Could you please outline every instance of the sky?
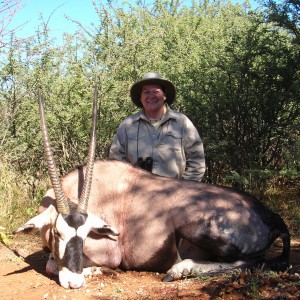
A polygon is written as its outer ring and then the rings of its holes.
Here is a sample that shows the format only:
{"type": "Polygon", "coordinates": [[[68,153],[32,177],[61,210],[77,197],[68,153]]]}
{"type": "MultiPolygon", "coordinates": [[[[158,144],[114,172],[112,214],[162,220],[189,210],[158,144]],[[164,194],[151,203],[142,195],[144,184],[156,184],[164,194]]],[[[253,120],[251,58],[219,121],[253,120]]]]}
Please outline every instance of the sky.
{"type": "MultiPolygon", "coordinates": [[[[84,27],[89,27],[92,22],[97,23],[98,18],[91,0],[21,0],[22,7],[17,11],[7,29],[8,30],[17,29],[16,34],[19,37],[26,37],[34,35],[41,23],[41,15],[46,23],[49,20],[48,26],[51,31],[50,36],[56,39],[57,43],[60,43],[64,32],[73,33],[77,30],[78,26],[65,18],[67,16],[81,23],[84,27]]],[[[251,0],[250,3],[255,4],[255,0],[251,0]]],[[[98,5],[102,0],[96,0],[98,5]]],[[[243,0],[234,0],[238,2],[243,0]]],[[[106,4],[106,0],[102,1],[106,4]]],[[[122,1],[114,1],[119,3],[122,1]]]]}
{"type": "Polygon", "coordinates": [[[7,28],[7,30],[17,29],[16,34],[19,37],[26,37],[34,35],[42,21],[47,22],[49,18],[48,26],[51,31],[51,36],[60,40],[64,32],[73,33],[77,30],[78,26],[69,20],[66,19],[66,15],[70,18],[82,23],[83,25],[88,26],[93,22],[97,22],[97,16],[91,0],[21,0],[22,7],[16,12],[12,20],[7,28]]]}

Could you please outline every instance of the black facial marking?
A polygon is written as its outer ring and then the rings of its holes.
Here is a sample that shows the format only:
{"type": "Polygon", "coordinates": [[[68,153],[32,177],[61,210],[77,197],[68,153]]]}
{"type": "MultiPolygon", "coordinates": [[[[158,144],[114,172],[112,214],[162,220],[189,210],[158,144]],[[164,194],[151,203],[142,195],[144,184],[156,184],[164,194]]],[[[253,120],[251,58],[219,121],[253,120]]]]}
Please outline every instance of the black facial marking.
{"type": "Polygon", "coordinates": [[[112,235],[117,236],[120,234],[116,234],[111,230],[110,226],[106,225],[105,225],[101,228],[97,228],[97,232],[100,234],[105,235],[112,235]]]}
{"type": "Polygon", "coordinates": [[[75,228],[76,230],[85,223],[87,218],[87,214],[86,214],[75,212],[76,213],[69,214],[64,216],[65,221],[66,221],[69,226],[75,228]]]}
{"type": "Polygon", "coordinates": [[[82,261],[83,261],[82,257],[83,249],[83,239],[77,236],[71,238],[69,242],[67,243],[64,256],[62,259],[62,263],[64,267],[65,267],[72,272],[80,274],[81,272],[82,274],[83,266],[82,261]]]}

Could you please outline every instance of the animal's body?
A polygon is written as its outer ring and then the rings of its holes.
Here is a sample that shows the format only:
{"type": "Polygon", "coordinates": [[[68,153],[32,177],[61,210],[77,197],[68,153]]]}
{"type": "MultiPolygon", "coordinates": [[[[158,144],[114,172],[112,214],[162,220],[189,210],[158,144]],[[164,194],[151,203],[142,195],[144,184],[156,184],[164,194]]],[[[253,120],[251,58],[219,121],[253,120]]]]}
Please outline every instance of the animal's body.
{"type": "Polygon", "coordinates": [[[123,162],[111,161],[94,161],[96,140],[97,100],[97,91],[95,87],[93,111],[93,122],[87,167],[74,170],[63,177],[61,181],[58,177],[47,131],[41,93],[39,93],[39,103],[43,139],[46,159],[53,189],[48,191],[42,201],[39,214],[17,229],[14,233],[28,233],[40,230],[44,248],[52,252],[46,267],[49,273],[58,273],[61,285],[67,288],[80,288],[84,283],[84,274],[88,267],[103,266],[114,268],[120,267],[125,270],[141,270],[161,272],[167,272],[166,280],[177,279],[196,271],[206,274],[226,272],[234,268],[243,268],[266,262],[269,267],[277,268],[287,268],[289,261],[290,239],[288,229],[280,216],[267,208],[255,198],[245,193],[225,187],[185,180],[165,178],[157,176],[123,162]],[[264,261],[261,257],[277,237],[281,237],[283,244],[282,255],[270,261],[264,261]]]}
{"type": "MultiPolygon", "coordinates": [[[[113,161],[95,161],[90,197],[88,204],[88,214],[96,215],[119,231],[119,237],[100,236],[93,232],[88,235],[84,242],[83,253],[83,267],[98,266],[106,266],[112,268],[120,267],[126,270],[143,270],[161,272],[169,272],[172,277],[177,278],[194,270],[206,272],[221,272],[234,267],[247,266],[252,263],[266,251],[277,237],[282,236],[284,243],[283,254],[278,259],[281,265],[288,267],[289,245],[289,233],[281,217],[267,208],[255,198],[246,193],[228,188],[204,183],[159,177],[121,162],[113,161]],[[199,256],[192,255],[189,250],[186,254],[179,246],[179,239],[187,240],[199,250],[199,256]],[[210,255],[210,260],[217,261],[217,265],[205,262],[200,262],[202,251],[210,255]],[[174,266],[178,258],[178,252],[182,254],[182,259],[193,259],[186,261],[188,266],[183,263],[174,266]]],[[[84,168],[77,168],[62,178],[62,186],[65,196],[76,203],[82,189],[84,168]]],[[[55,205],[55,198],[53,190],[49,190],[41,203],[40,212],[45,211],[51,204],[55,205]]],[[[41,228],[43,242],[45,247],[52,250],[51,239],[49,243],[50,229],[54,225],[50,223],[41,228]]]]}

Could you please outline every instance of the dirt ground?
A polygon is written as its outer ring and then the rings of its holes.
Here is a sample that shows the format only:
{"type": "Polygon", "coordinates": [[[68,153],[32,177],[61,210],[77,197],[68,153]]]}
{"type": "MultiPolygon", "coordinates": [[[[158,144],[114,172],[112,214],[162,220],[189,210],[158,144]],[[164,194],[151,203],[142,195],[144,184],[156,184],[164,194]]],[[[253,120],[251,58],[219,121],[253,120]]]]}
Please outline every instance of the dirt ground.
{"type": "MultiPolygon", "coordinates": [[[[260,270],[234,273],[226,276],[205,278],[193,278],[167,283],[162,282],[163,274],[143,272],[122,272],[117,269],[117,275],[96,275],[88,279],[85,287],[77,290],[67,290],[59,286],[57,277],[49,277],[45,271],[47,257],[40,249],[40,239],[36,236],[20,236],[9,241],[11,246],[7,247],[0,243],[0,277],[0,299],[84,299],[212,299],[300,299],[300,240],[292,240],[291,263],[291,269],[284,273],[264,272],[260,270]]],[[[277,244],[271,252],[280,252],[281,248],[277,244]]]]}

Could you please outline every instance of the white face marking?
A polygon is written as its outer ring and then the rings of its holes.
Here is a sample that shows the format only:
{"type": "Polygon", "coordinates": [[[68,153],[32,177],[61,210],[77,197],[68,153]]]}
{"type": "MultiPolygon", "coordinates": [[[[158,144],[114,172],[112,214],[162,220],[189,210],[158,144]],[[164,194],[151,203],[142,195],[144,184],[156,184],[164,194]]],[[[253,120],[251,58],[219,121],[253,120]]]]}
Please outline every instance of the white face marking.
{"type": "Polygon", "coordinates": [[[64,255],[66,248],[66,246],[70,239],[76,236],[76,230],[68,225],[64,219],[63,218],[61,214],[60,213],[56,221],[56,229],[58,233],[60,238],[59,241],[59,252],[58,254],[61,259],[64,255]]]}
{"type": "Polygon", "coordinates": [[[88,221],[89,217],[88,217],[86,222],[82,226],[78,227],[77,232],[77,236],[81,237],[84,241],[85,240],[87,236],[91,229],[91,226],[88,225],[90,225],[88,221]]]}

